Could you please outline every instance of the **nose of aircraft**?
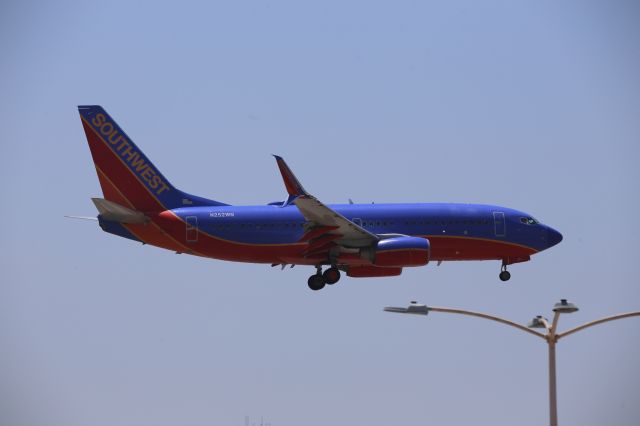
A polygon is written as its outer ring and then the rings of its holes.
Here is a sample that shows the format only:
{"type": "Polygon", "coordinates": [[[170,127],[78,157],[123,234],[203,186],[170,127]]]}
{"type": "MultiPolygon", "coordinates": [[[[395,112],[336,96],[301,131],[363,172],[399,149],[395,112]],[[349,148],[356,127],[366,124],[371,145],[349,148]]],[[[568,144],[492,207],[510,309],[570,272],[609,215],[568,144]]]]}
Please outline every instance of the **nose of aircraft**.
{"type": "Polygon", "coordinates": [[[563,237],[561,233],[554,229],[550,227],[547,227],[547,238],[549,247],[552,247],[556,245],[562,241],[563,237]]]}

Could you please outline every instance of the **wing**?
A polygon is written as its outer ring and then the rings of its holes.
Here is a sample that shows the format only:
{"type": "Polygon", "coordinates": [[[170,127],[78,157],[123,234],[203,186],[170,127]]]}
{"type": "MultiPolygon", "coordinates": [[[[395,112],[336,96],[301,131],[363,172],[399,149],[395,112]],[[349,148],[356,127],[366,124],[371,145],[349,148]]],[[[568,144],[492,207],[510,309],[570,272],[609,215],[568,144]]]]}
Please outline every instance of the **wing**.
{"type": "Polygon", "coordinates": [[[309,242],[309,246],[305,253],[307,256],[327,254],[335,246],[346,248],[356,248],[370,246],[380,238],[354,223],[324,204],[305,190],[286,163],[283,158],[274,155],[289,195],[286,205],[294,203],[307,221],[306,231],[301,240],[309,242]]]}

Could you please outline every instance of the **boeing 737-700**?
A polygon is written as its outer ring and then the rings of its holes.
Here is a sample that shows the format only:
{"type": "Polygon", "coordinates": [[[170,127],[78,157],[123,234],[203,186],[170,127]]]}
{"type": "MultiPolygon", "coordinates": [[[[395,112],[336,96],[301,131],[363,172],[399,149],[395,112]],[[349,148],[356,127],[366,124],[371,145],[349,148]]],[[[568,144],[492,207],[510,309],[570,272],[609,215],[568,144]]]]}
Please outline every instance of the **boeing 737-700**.
{"type": "Polygon", "coordinates": [[[235,206],[185,193],[174,187],[100,106],[79,106],[79,112],[104,197],[92,199],[99,213],[97,219],[101,228],[108,233],[177,252],[230,261],[270,264],[274,266],[305,265],[314,267],[317,271],[308,278],[308,286],[314,291],[339,281],[342,272],[351,277],[383,277],[400,275],[404,267],[424,266],[431,262],[492,260],[501,261],[500,279],[506,281],[511,277],[506,265],[530,260],[531,255],[558,244],[563,238],[559,232],[521,211],[492,205],[435,203],[397,204],[325,204],[305,190],[283,159],[275,156],[288,196],[285,201],[253,206],[235,206]]]}

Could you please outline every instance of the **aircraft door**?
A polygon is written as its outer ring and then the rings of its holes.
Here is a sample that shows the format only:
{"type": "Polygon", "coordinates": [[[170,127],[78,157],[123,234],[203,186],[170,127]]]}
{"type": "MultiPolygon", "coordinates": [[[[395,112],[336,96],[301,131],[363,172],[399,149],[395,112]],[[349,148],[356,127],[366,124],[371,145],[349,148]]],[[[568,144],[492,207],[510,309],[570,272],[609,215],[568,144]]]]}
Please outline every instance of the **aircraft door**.
{"type": "Polygon", "coordinates": [[[494,222],[495,236],[500,237],[504,237],[506,233],[506,228],[505,217],[504,212],[499,212],[495,211],[497,212],[493,212],[494,222]]]}
{"type": "Polygon", "coordinates": [[[192,243],[197,242],[198,238],[198,229],[197,216],[186,216],[186,241],[192,243]]]}

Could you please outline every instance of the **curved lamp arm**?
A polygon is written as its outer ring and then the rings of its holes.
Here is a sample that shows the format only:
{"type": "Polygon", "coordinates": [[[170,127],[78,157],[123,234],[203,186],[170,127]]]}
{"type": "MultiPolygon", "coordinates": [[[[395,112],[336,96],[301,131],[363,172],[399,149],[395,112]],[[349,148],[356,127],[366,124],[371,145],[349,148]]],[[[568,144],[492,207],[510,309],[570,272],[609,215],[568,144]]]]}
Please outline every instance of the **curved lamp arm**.
{"type": "Polygon", "coordinates": [[[546,336],[539,332],[533,330],[527,327],[509,320],[494,316],[482,313],[458,309],[445,308],[439,307],[432,307],[428,306],[428,311],[450,313],[459,314],[478,317],[498,322],[507,325],[511,326],[526,332],[542,338],[542,339],[546,340],[546,336]]]}
{"type": "Polygon", "coordinates": [[[561,338],[579,331],[599,324],[615,320],[629,317],[640,316],[640,312],[631,312],[627,313],[619,314],[608,317],[603,318],[589,322],[569,330],[562,333],[558,333],[556,336],[557,340],[561,338]]]}

